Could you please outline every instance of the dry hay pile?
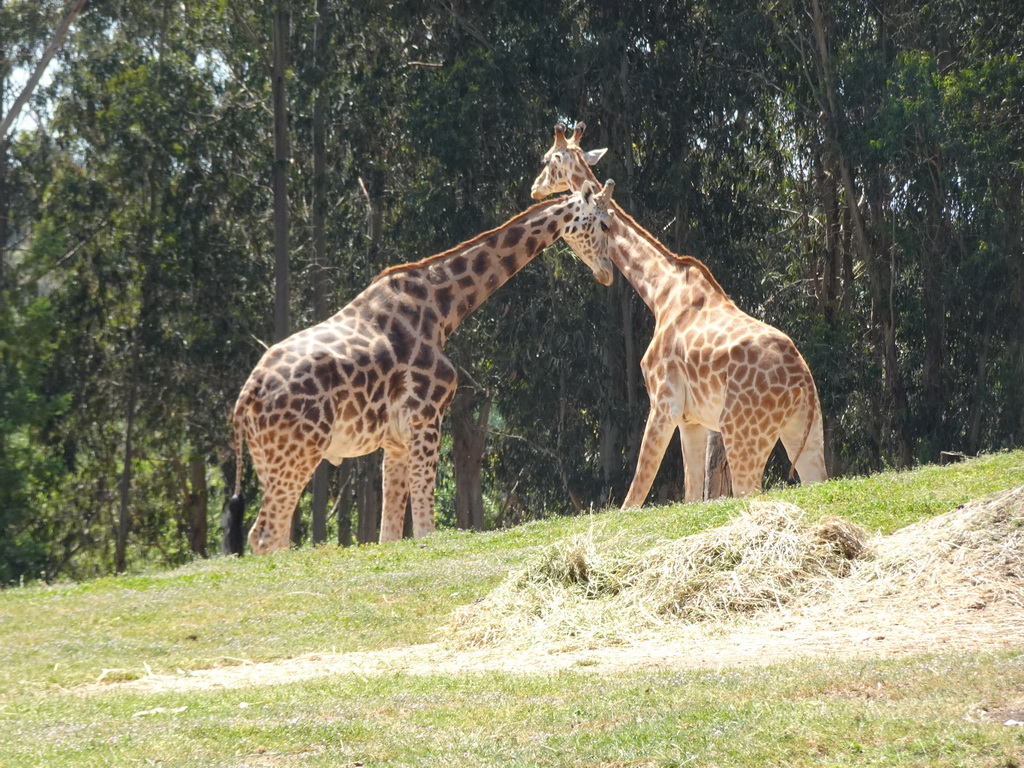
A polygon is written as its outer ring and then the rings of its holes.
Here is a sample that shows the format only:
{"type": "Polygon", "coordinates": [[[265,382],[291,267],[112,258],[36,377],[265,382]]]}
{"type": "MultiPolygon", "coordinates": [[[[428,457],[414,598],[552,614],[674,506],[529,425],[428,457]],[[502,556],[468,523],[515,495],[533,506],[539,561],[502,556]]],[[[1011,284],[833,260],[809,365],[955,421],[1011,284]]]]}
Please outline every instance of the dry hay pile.
{"type": "Polygon", "coordinates": [[[909,526],[874,542],[875,556],[860,564],[857,570],[858,581],[873,597],[893,603],[919,604],[941,602],[948,607],[979,608],[991,603],[1004,603],[1024,609],[1024,485],[967,504],[950,512],[909,526]]]}
{"type": "Polygon", "coordinates": [[[850,573],[851,558],[863,555],[867,534],[856,526],[835,518],[810,527],[799,509],[791,504],[754,502],[748,510],[727,525],[636,552],[623,546],[622,537],[598,544],[592,533],[547,547],[536,560],[508,578],[485,599],[456,613],[447,632],[449,640],[459,646],[557,644],[564,647],[626,641],[639,631],[670,621],[719,621],[778,607],[850,573]]]}
{"type": "Polygon", "coordinates": [[[834,517],[812,525],[792,504],[757,501],[729,524],[681,539],[642,547],[622,536],[599,543],[592,533],[546,547],[534,561],[510,576],[483,600],[457,611],[444,631],[446,642],[456,647],[494,646],[566,650],[629,642],[648,630],[668,626],[709,626],[770,618],[784,608],[830,614],[886,600],[894,611],[947,600],[973,608],[979,602],[1010,600],[1024,606],[1024,486],[908,527],[888,537],[873,537],[857,525],[834,517]]]}

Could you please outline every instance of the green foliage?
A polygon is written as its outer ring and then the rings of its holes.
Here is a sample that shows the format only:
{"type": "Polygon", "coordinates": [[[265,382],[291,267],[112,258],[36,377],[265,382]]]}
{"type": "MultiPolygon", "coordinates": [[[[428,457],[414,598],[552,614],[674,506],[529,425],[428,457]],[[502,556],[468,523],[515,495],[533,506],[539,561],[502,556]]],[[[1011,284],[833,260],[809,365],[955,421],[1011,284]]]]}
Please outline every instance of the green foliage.
{"type": "MultiPolygon", "coordinates": [[[[1020,445],[1024,427],[1024,131],[1021,120],[1023,7],[1007,0],[985,5],[842,2],[539,3],[383,4],[374,0],[286,3],[292,14],[288,87],[291,140],[293,328],[312,323],[314,182],[328,189],[325,234],[331,307],[342,307],[384,267],[421,258],[499,224],[531,203],[526,193],[556,120],[587,121],[586,146],[610,148],[597,173],[617,180],[617,199],[669,248],[702,258],[741,308],[791,334],[811,365],[824,407],[830,472],[841,475],[933,460],[939,450],[983,451],[1020,445]],[[317,104],[324,110],[326,179],[313,179],[313,124],[317,104]]],[[[218,507],[234,481],[226,420],[235,395],[271,334],[272,274],[269,116],[271,7],[251,0],[156,4],[128,0],[88,3],[34,101],[41,124],[18,134],[0,164],[0,201],[11,210],[1,266],[5,472],[12,472],[10,518],[18,521],[5,580],[48,574],[96,575],[110,571],[122,476],[128,477],[129,568],[187,560],[191,487],[178,469],[198,456],[206,465],[210,548],[216,548],[218,507]]],[[[605,290],[566,251],[552,248],[469,318],[447,347],[465,382],[491,397],[493,418],[483,471],[489,522],[501,525],[597,507],[622,499],[631,477],[648,405],[638,364],[653,328],[651,314],[624,284],[605,290]]],[[[31,64],[64,4],[9,0],[0,7],[0,76],[8,104],[15,88],[11,67],[31,64]]],[[[678,499],[682,484],[678,447],[670,448],[653,498],[678,499]]],[[[338,493],[352,502],[373,476],[361,463],[338,493]]],[[[452,480],[441,467],[442,508],[452,480]]],[[[786,461],[775,459],[768,477],[782,477],[786,461]]]]}
{"type": "Polygon", "coordinates": [[[45,297],[36,297],[21,308],[5,303],[0,320],[0,585],[43,576],[56,570],[59,550],[53,538],[65,524],[47,504],[49,490],[61,482],[64,468],[59,456],[47,448],[45,437],[54,420],[68,407],[67,396],[46,394],[44,382],[53,363],[54,347],[51,337],[55,324],[53,307],[45,297]]]}

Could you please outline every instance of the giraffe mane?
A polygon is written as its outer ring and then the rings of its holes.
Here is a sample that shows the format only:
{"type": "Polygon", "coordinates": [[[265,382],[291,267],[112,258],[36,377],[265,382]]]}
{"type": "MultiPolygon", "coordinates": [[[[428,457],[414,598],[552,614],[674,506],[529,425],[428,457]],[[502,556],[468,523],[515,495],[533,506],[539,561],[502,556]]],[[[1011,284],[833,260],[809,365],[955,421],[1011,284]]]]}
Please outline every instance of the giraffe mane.
{"type": "Polygon", "coordinates": [[[700,260],[692,256],[676,254],[670,250],[647,230],[636,222],[634,218],[627,213],[613,200],[617,215],[621,216],[627,222],[653,247],[660,253],[671,261],[678,263],[683,266],[693,267],[699,271],[710,284],[713,289],[724,296],[728,297],[727,293],[721,286],[708,267],[700,260]]]}
{"type": "Polygon", "coordinates": [[[504,229],[530,216],[541,208],[566,201],[572,194],[566,194],[558,197],[549,199],[536,203],[502,224],[464,241],[445,251],[424,258],[419,261],[396,265],[387,268],[380,272],[370,283],[375,283],[392,274],[420,268],[462,251],[471,248],[491,235],[504,229]]]}

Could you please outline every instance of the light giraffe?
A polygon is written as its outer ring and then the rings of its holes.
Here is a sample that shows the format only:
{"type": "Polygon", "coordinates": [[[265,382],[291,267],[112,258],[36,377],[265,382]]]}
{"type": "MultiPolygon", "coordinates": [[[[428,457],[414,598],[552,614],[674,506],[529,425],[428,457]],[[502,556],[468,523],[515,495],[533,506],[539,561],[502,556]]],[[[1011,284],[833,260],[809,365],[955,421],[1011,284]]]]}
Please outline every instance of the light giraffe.
{"type": "MultiPolygon", "coordinates": [[[[733,495],[743,495],[760,490],[765,463],[780,438],[802,483],[826,480],[821,409],[812,374],[792,340],[779,330],[744,313],[727,296],[707,267],[696,258],[675,255],[610,200],[609,256],[655,315],[655,331],[641,364],[651,403],[634,478],[622,507],[642,506],[650,490],[674,430],[679,429],[684,461],[685,501],[701,500],[705,475],[706,429],[721,432],[732,477],[733,495]]],[[[590,167],[606,150],[584,153],[578,144],[585,127],[579,122],[569,139],[562,124],[556,125],[554,143],[544,157],[544,166],[530,192],[535,198],[595,183],[590,167]]]]}
{"type": "Polygon", "coordinates": [[[463,319],[546,247],[562,237],[591,269],[599,283],[612,284],[613,272],[599,228],[608,224],[606,199],[612,188],[587,185],[579,192],[532,206],[506,223],[435,256],[385,270],[338,314],[269,348],[244,384],[232,415],[237,466],[235,496],[231,501],[240,515],[243,436],[246,441],[264,493],[261,508],[248,536],[253,551],[263,554],[288,547],[291,519],[300,495],[322,458],[334,462],[384,449],[381,543],[401,538],[407,503],[411,500],[414,534],[418,539],[434,531],[433,496],[442,416],[456,389],[456,368],[441,351],[446,341],[463,319]]]}

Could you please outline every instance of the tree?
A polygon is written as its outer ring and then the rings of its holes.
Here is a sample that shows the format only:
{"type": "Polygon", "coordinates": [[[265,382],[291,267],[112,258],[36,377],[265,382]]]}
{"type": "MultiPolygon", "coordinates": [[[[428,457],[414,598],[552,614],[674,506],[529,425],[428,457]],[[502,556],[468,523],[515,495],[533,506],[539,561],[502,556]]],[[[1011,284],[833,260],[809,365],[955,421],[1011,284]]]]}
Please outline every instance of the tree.
{"type": "MultiPolygon", "coordinates": [[[[100,573],[145,562],[180,563],[212,544],[204,502],[234,484],[226,417],[246,374],[275,336],[274,301],[295,327],[310,325],[349,301],[383,268],[438,252],[521,211],[555,120],[586,120],[588,145],[610,147],[597,173],[616,179],[618,201],[672,250],[702,258],[740,307],[789,333],[810,363],[823,405],[831,473],[852,473],[933,459],[940,448],[971,452],[1019,445],[1024,431],[1024,130],[1019,119],[1024,9],[1005,0],[984,4],[797,0],[769,3],[513,3],[382,4],[376,0],[267,4],[209,0],[180,4],[93,0],[79,16],[52,63],[53,82],[35,88],[39,125],[16,132],[0,162],[0,447],[4,580],[100,573]],[[274,155],[274,75],[287,84],[287,151],[274,155]],[[287,66],[274,67],[275,18],[289,10],[287,66]],[[288,302],[272,299],[277,254],[287,254],[288,302]],[[274,204],[275,175],[287,157],[289,202],[274,204]],[[275,247],[275,216],[288,216],[288,247],[275,247]]],[[[562,249],[554,248],[494,296],[450,341],[464,387],[446,428],[455,491],[441,495],[440,519],[483,527],[600,507],[621,497],[632,473],[647,404],[638,362],[653,320],[626,285],[603,289],[562,249]]],[[[375,540],[380,491],[378,458],[347,463],[300,505],[311,510],[312,539],[375,540]]],[[[17,96],[13,71],[33,68],[69,2],[5,0],[0,5],[0,73],[6,106],[17,96]]],[[[678,447],[654,486],[654,499],[671,500],[682,488],[678,447]]],[[[777,462],[768,475],[780,482],[789,467],[777,462]]]]}

